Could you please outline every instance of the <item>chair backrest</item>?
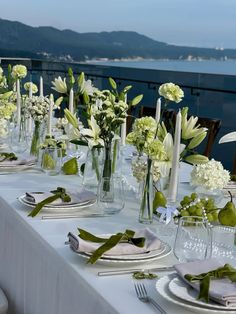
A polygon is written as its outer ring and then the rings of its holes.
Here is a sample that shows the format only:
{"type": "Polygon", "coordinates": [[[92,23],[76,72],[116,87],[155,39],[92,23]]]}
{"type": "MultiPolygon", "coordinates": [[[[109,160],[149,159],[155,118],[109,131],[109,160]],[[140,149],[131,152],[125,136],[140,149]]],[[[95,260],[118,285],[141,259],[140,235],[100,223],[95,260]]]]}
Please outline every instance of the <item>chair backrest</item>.
{"type": "Polygon", "coordinates": [[[213,119],[200,117],[198,119],[198,124],[202,127],[204,127],[208,129],[207,141],[205,149],[203,154],[208,157],[210,157],[214,142],[219,131],[221,126],[221,120],[217,119],[213,119]]]}
{"type": "MultiPolygon", "coordinates": [[[[210,157],[214,142],[217,135],[220,129],[221,125],[221,120],[217,119],[213,119],[200,117],[198,119],[198,125],[199,125],[208,129],[208,133],[206,141],[206,146],[205,146],[203,154],[208,157],[210,157]]],[[[167,128],[167,130],[169,130],[175,125],[176,113],[173,109],[168,109],[163,111],[163,121],[164,121],[167,128]]],[[[146,107],[142,107],[140,111],[140,117],[145,116],[155,116],[155,108],[146,107]]]]}

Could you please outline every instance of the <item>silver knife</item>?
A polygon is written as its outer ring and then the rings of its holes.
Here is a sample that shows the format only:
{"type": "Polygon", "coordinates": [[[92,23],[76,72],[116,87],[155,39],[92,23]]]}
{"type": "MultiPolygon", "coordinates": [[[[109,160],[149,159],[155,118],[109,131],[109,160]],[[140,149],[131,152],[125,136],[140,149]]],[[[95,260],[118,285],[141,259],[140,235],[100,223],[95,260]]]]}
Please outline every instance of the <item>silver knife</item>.
{"type": "Polygon", "coordinates": [[[142,271],[143,272],[149,272],[150,270],[155,271],[173,271],[174,269],[174,267],[172,266],[168,266],[166,267],[159,267],[141,268],[128,269],[120,270],[109,271],[97,272],[98,276],[110,276],[117,275],[130,274],[130,273],[142,271]]]}

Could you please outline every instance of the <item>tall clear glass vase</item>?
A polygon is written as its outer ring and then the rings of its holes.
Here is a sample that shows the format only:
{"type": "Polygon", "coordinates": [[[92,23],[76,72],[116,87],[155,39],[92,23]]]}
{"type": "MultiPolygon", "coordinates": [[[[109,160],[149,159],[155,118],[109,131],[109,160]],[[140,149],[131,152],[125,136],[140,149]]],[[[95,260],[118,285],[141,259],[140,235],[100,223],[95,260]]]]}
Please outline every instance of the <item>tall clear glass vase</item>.
{"type": "Polygon", "coordinates": [[[87,187],[88,188],[97,188],[100,179],[101,173],[101,167],[102,157],[103,153],[101,148],[98,148],[94,147],[92,148],[88,148],[87,154],[84,171],[83,178],[83,185],[87,187]]]}
{"type": "Polygon", "coordinates": [[[38,158],[39,156],[39,151],[41,139],[41,131],[42,123],[38,121],[35,121],[34,131],[33,134],[31,143],[30,154],[38,158]]]}
{"type": "Polygon", "coordinates": [[[153,185],[152,164],[152,160],[148,158],[147,161],[147,168],[145,178],[144,178],[142,190],[140,202],[139,221],[141,223],[147,224],[151,224],[153,220],[153,185]]]}

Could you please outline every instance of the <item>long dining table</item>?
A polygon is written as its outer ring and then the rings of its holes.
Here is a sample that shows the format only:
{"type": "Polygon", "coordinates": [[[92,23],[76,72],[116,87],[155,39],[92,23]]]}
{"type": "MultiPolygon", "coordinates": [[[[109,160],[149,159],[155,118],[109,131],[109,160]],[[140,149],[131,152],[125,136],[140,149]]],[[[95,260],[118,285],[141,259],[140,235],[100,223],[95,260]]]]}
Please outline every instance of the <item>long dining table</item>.
{"type": "MultiPolygon", "coordinates": [[[[139,209],[138,202],[131,191],[126,190],[125,195],[126,200],[125,207],[120,213],[111,216],[67,219],[42,219],[41,215],[34,218],[28,217],[29,210],[16,199],[27,191],[51,190],[61,185],[67,189],[74,189],[81,188],[82,180],[78,175],[67,175],[48,176],[38,171],[25,171],[22,172],[0,175],[0,286],[5,293],[9,302],[9,314],[73,314],[77,313],[86,314],[105,314],[126,313],[144,314],[155,313],[156,311],[151,305],[141,302],[137,299],[131,274],[116,276],[98,277],[98,271],[113,270],[118,268],[96,264],[92,265],[87,264],[85,259],[73,252],[65,243],[69,231],[76,233],[78,227],[88,230],[95,234],[120,232],[128,228],[135,230],[146,227],[138,222],[138,215],[139,209]]],[[[149,292],[168,314],[186,314],[192,312],[167,301],[158,294],[155,289],[156,280],[150,280],[145,282],[149,292]]],[[[149,225],[150,229],[156,233],[161,239],[173,246],[175,234],[175,229],[168,231],[168,227],[154,220],[153,224],[149,225]]],[[[170,266],[178,262],[172,253],[165,257],[140,267],[170,266]]],[[[187,184],[182,184],[180,189],[184,193],[190,193],[191,187],[187,184]]],[[[157,272],[158,276],[164,276],[166,272],[157,272]]]]}

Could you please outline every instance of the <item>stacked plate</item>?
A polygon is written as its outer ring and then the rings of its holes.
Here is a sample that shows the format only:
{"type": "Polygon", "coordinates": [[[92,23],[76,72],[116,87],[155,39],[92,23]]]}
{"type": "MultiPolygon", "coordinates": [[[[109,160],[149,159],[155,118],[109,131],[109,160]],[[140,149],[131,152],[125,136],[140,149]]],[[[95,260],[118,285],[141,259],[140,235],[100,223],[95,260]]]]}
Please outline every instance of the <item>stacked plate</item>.
{"type": "MultiPolygon", "coordinates": [[[[45,205],[41,211],[41,212],[49,214],[53,214],[57,213],[60,214],[67,213],[76,212],[82,208],[92,206],[96,201],[96,195],[92,192],[88,191],[77,192],[76,197],[77,201],[66,203],[65,202],[53,204],[53,203],[45,205]]],[[[37,205],[37,201],[36,203],[35,200],[29,198],[29,197],[27,193],[17,198],[20,202],[28,207],[33,208],[37,205]]],[[[34,192],[34,194],[43,194],[43,192],[34,192]]]]}
{"type": "Polygon", "coordinates": [[[29,169],[35,166],[35,158],[31,158],[29,159],[21,159],[14,161],[6,161],[0,162],[0,172],[16,172],[24,170],[29,169]]]}
{"type": "Polygon", "coordinates": [[[197,300],[198,292],[192,288],[187,284],[183,281],[177,277],[172,275],[168,275],[170,276],[165,276],[158,280],[156,284],[156,288],[159,294],[165,299],[173,303],[183,307],[188,311],[191,311],[199,313],[209,313],[226,314],[224,313],[231,314],[236,314],[236,308],[223,306],[223,305],[216,303],[210,300],[209,303],[199,300],[197,300]]]}
{"type": "MultiPolygon", "coordinates": [[[[96,264],[115,265],[119,266],[126,265],[134,265],[151,262],[164,257],[170,254],[171,252],[171,248],[167,243],[163,242],[161,242],[161,247],[157,250],[153,250],[148,252],[135,254],[110,255],[108,255],[104,254],[102,257],[97,260],[96,264]]],[[[76,250],[75,252],[71,246],[71,248],[74,252],[80,256],[81,256],[86,259],[89,259],[92,253],[88,253],[76,250]]],[[[111,235],[106,235],[109,236],[111,235]]]]}

